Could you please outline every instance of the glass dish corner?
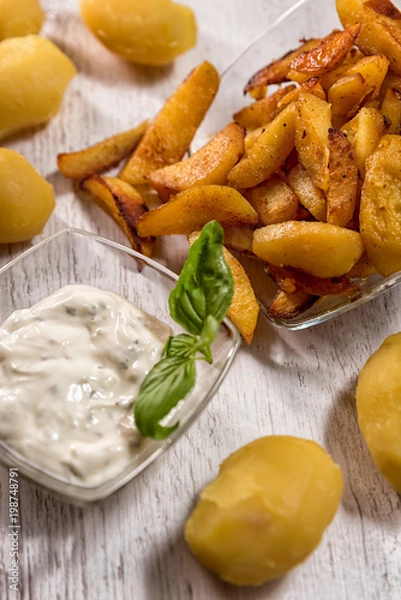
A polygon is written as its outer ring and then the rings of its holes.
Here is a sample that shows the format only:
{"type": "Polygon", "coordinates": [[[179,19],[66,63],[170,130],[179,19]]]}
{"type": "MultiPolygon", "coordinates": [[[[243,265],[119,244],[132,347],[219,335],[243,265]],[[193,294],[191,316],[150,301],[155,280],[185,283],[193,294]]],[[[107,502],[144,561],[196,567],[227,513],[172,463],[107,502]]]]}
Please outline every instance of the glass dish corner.
{"type": "MultiPolygon", "coordinates": [[[[124,246],[95,234],[77,229],[69,228],[55,233],[32,247],[0,269],[0,320],[1,324],[14,310],[28,307],[66,285],[84,283],[119,294],[168,325],[177,333],[180,329],[171,319],[168,308],[168,296],[177,279],[177,275],[158,263],[124,246]]],[[[67,501],[83,505],[104,499],[126,484],[160,456],[182,435],[197,418],[209,402],[227,373],[240,343],[239,333],[229,321],[224,320],[213,347],[214,365],[201,364],[195,387],[186,399],[180,403],[168,417],[172,424],[179,419],[180,425],[166,440],[159,442],[143,438],[131,462],[125,470],[103,484],[90,487],[63,480],[33,464],[0,440],[0,462],[6,467],[17,468],[22,476],[67,501]]]]}

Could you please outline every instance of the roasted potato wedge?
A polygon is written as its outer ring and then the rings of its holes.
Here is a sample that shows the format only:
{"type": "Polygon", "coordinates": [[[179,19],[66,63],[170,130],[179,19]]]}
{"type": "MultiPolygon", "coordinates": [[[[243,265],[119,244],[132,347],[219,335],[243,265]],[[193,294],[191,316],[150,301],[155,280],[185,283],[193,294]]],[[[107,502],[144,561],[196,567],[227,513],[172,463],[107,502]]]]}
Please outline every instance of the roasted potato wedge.
{"type": "MultiPolygon", "coordinates": [[[[237,328],[245,342],[249,345],[252,342],[257,322],[260,307],[249,279],[241,263],[230,253],[226,247],[223,247],[223,251],[224,257],[232,273],[234,284],[234,291],[232,301],[227,313],[227,315],[237,328]]],[[[199,231],[194,231],[187,237],[190,245],[196,240],[200,233],[199,231]]]]}
{"type": "Polygon", "coordinates": [[[389,126],[386,133],[400,135],[401,131],[401,92],[394,88],[388,87],[384,94],[381,104],[380,111],[384,118],[384,119],[389,121],[389,126]]]}
{"type": "Polygon", "coordinates": [[[357,262],[347,274],[347,277],[351,279],[365,279],[371,275],[377,274],[377,270],[375,268],[371,263],[367,255],[366,250],[361,257],[357,262]]]}
{"type": "Polygon", "coordinates": [[[181,84],[167,101],[150,125],[139,144],[120,173],[120,177],[132,185],[146,183],[146,176],[152,171],[174,163],[182,159],[189,147],[198,127],[206,113],[217,92],[220,78],[216,68],[206,61],[196,67],[181,84]]]}
{"type": "Polygon", "coordinates": [[[271,319],[280,321],[281,320],[287,320],[297,316],[309,308],[318,300],[318,296],[313,296],[303,291],[299,291],[291,293],[287,293],[281,290],[279,290],[270,304],[267,309],[267,314],[271,319]]]}
{"type": "Polygon", "coordinates": [[[135,148],[145,132],[148,125],[148,121],[144,121],[132,129],[116,134],[80,151],[58,154],[57,159],[57,163],[60,170],[65,177],[80,180],[96,173],[101,173],[115,165],[128,156],[135,148]]]}
{"type": "Polygon", "coordinates": [[[351,48],[354,44],[355,40],[359,33],[361,28],[360,24],[356,23],[345,29],[338,31],[334,31],[321,40],[319,44],[313,48],[304,51],[292,60],[289,67],[289,77],[291,80],[293,71],[305,74],[308,76],[318,76],[335,68],[342,63],[351,48]]]}
{"type": "Polygon", "coordinates": [[[350,50],[345,58],[341,64],[335,68],[319,76],[319,80],[324,90],[327,92],[330,87],[337,81],[342,78],[348,75],[348,69],[357,62],[365,56],[358,48],[354,46],[350,50]]]}
{"type": "Polygon", "coordinates": [[[261,135],[266,130],[266,126],[262,126],[255,129],[246,134],[244,142],[245,151],[245,155],[248,156],[251,152],[252,149],[254,145],[261,135]]]}
{"type": "Polygon", "coordinates": [[[401,197],[401,137],[392,134],[383,136],[374,152],[366,161],[366,174],[361,194],[360,217],[360,229],[363,242],[370,261],[381,275],[387,276],[401,269],[401,217],[400,213],[401,197]]]}
{"type": "Polygon", "coordinates": [[[299,200],[287,183],[276,174],[257,186],[244,191],[244,195],[258,213],[260,225],[267,225],[295,219],[297,214],[299,200]]]}
{"type": "Polygon", "coordinates": [[[288,71],[293,60],[303,52],[317,46],[321,40],[317,39],[311,39],[306,41],[305,41],[296,49],[287,53],[279,59],[273,61],[256,72],[250,79],[244,89],[244,93],[249,93],[251,90],[265,86],[282,83],[288,80],[288,71]]]}
{"type": "Polygon", "coordinates": [[[249,202],[236,190],[228,186],[208,185],[210,186],[195,187],[185,190],[170,198],[169,202],[144,214],[139,218],[138,233],[141,237],[176,234],[188,234],[197,229],[201,228],[212,219],[216,220],[224,227],[257,225],[258,215],[249,202]]]}
{"type": "Polygon", "coordinates": [[[352,65],[347,70],[346,75],[350,75],[359,74],[363,77],[366,89],[365,95],[368,100],[375,100],[378,96],[387,73],[389,65],[389,61],[385,55],[381,54],[374,54],[376,55],[363,57],[359,61],[352,65]]]}
{"type": "Polygon", "coordinates": [[[224,227],[224,243],[227,248],[246,255],[253,255],[252,251],[253,229],[254,228],[241,226],[242,227],[224,227]]]}
{"type": "Polygon", "coordinates": [[[326,199],[323,191],[314,184],[309,173],[302,165],[299,164],[292,168],[288,175],[288,181],[289,185],[298,198],[300,203],[319,221],[326,221],[326,199]]]}
{"type": "Polygon", "coordinates": [[[277,115],[279,111],[280,100],[290,92],[296,89],[296,85],[290,85],[284,88],[280,88],[275,92],[246,106],[235,113],[233,117],[235,121],[244,127],[248,130],[254,130],[272,121],[277,115]]]}
{"type": "Polygon", "coordinates": [[[278,108],[283,108],[292,102],[297,101],[300,95],[305,92],[310,93],[315,95],[323,100],[326,100],[326,94],[320,82],[319,77],[311,77],[297,87],[293,86],[287,86],[288,93],[281,98],[278,103],[278,108]]]}
{"type": "Polygon", "coordinates": [[[248,276],[240,262],[225,248],[223,248],[224,257],[231,270],[234,281],[234,292],[231,305],[228,311],[227,315],[237,328],[245,342],[250,345],[252,342],[257,323],[260,308],[248,276]]]}
{"type": "Polygon", "coordinates": [[[347,276],[343,276],[334,278],[320,278],[286,267],[279,267],[268,264],[265,270],[281,290],[289,294],[301,291],[307,294],[319,296],[336,295],[350,296],[358,292],[359,288],[357,284],[351,281],[347,276]]]}
{"type": "Polygon", "coordinates": [[[384,118],[380,111],[375,108],[371,108],[363,107],[352,120],[344,124],[341,129],[346,135],[352,145],[354,152],[360,175],[364,179],[365,171],[365,162],[367,158],[374,150],[385,131],[385,123],[384,118]]]}
{"type": "Polygon", "coordinates": [[[104,211],[112,217],[121,228],[126,235],[131,244],[132,248],[150,257],[152,253],[155,240],[148,236],[139,236],[137,232],[137,226],[140,215],[146,212],[147,208],[139,192],[127,183],[115,177],[108,177],[101,175],[93,175],[80,182],[80,189],[87,194],[86,198],[91,199],[97,203],[104,211]]]}
{"type": "Polygon", "coordinates": [[[291,267],[321,278],[339,277],[347,273],[360,258],[364,250],[360,233],[338,226],[319,222],[297,221],[289,221],[284,223],[274,224],[255,230],[254,235],[252,249],[255,254],[267,262],[280,267],[291,267]]]}
{"type": "Polygon", "coordinates": [[[277,116],[265,129],[256,140],[249,152],[232,170],[228,176],[228,181],[230,185],[239,188],[250,188],[260,183],[272,175],[282,165],[294,146],[295,124],[297,113],[296,108],[296,104],[292,103],[281,112],[277,116]]]}
{"type": "Polygon", "coordinates": [[[327,190],[329,183],[329,171],[328,167],[329,159],[329,152],[328,131],[331,126],[331,111],[329,103],[311,94],[306,93],[301,95],[297,103],[298,116],[295,122],[295,146],[298,153],[300,162],[308,171],[315,185],[325,191],[327,190]]]}
{"type": "Polygon", "coordinates": [[[243,127],[236,123],[230,123],[208,143],[188,158],[169,166],[153,171],[148,175],[147,180],[165,202],[170,196],[193,186],[212,185],[222,185],[226,183],[228,174],[244,153],[245,149],[244,145],[245,131],[243,127]]]}
{"type": "Polygon", "coordinates": [[[360,73],[345,76],[336,81],[329,89],[327,95],[328,100],[331,105],[332,113],[332,123],[334,127],[340,127],[348,120],[352,118],[356,113],[367,94],[365,81],[360,73]]]}
{"type": "Polygon", "coordinates": [[[327,194],[327,208],[326,221],[331,224],[345,227],[353,216],[358,194],[358,167],[354,155],[352,146],[344,133],[337,129],[331,128],[329,131],[329,146],[330,150],[329,171],[330,178],[327,194]]]}
{"type": "Polygon", "coordinates": [[[382,53],[390,60],[391,66],[391,70],[401,75],[401,12],[388,0],[336,0],[336,6],[337,12],[343,27],[348,27],[356,23],[360,24],[361,28],[356,41],[357,46],[367,55],[382,53]]]}

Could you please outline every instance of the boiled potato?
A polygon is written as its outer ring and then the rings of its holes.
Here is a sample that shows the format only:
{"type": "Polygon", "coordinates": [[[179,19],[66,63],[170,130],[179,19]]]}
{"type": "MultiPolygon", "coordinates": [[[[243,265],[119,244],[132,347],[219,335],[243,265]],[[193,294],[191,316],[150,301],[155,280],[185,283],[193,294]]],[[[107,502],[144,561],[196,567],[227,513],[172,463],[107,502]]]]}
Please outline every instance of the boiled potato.
{"type": "Polygon", "coordinates": [[[356,394],[358,419],[359,425],[375,464],[397,492],[401,494],[401,380],[400,373],[401,351],[401,332],[388,337],[376,352],[368,359],[359,376],[356,394]]]}
{"type": "Polygon", "coordinates": [[[67,86],[76,71],[74,66],[67,56],[49,40],[35,35],[12,38],[0,42],[0,139],[25,128],[46,123],[58,112],[67,86]]]}
{"type": "Polygon", "coordinates": [[[8,243],[26,241],[40,233],[53,211],[55,204],[53,188],[33,167],[22,155],[12,149],[0,148],[0,243],[8,243]]]}
{"type": "Polygon", "coordinates": [[[80,8],[83,21],[100,42],[113,52],[132,62],[152,66],[163,65],[171,62],[179,55],[192,47],[196,44],[197,31],[195,17],[192,11],[189,7],[167,0],[105,0],[101,3],[97,0],[80,0],[80,8]]]}
{"type": "Polygon", "coordinates": [[[338,277],[347,273],[363,254],[363,244],[359,233],[339,226],[320,222],[296,221],[290,221],[271,225],[255,230],[252,249],[255,254],[267,262],[279,267],[286,266],[295,268],[315,276],[323,278],[338,277]]]}
{"type": "Polygon", "coordinates": [[[202,564],[226,581],[240,586],[257,585],[281,576],[305,559],[318,545],[324,531],[335,515],[341,498],[343,483],[341,471],[324,449],[314,442],[289,436],[272,436],[258,439],[241,448],[228,457],[222,464],[218,477],[202,491],[199,501],[185,525],[185,537],[192,551],[202,564]]]}
{"type": "Polygon", "coordinates": [[[40,30],[44,21],[45,16],[38,0],[11,0],[0,0],[0,41],[12,37],[24,36],[30,34],[37,34],[40,30]]]}

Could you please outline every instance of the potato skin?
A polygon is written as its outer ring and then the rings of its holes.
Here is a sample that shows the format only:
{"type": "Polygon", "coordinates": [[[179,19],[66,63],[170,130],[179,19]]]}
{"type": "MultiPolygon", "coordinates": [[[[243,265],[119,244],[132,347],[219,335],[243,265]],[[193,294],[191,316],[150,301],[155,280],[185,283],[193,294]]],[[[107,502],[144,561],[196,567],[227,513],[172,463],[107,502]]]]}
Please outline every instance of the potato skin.
{"type": "Polygon", "coordinates": [[[218,477],[203,490],[198,503],[185,525],[185,538],[193,553],[204,566],[214,572],[223,580],[240,586],[257,585],[281,576],[306,558],[317,546],[325,529],[334,517],[339,504],[343,488],[343,480],[341,471],[324,449],[314,442],[290,436],[272,436],[258,439],[237,450],[222,463],[218,477]]]}
{"type": "Polygon", "coordinates": [[[24,241],[30,239],[41,232],[45,224],[53,211],[55,204],[53,187],[44,179],[22,155],[12,149],[0,148],[0,243],[8,243],[24,241]]]}
{"type": "Polygon", "coordinates": [[[80,0],[80,7],[82,19],[97,39],[111,51],[134,63],[155,66],[168,64],[179,55],[194,46],[196,42],[197,32],[195,17],[191,9],[187,6],[166,0],[105,0],[101,2],[97,0],[80,0]]]}
{"type": "Polygon", "coordinates": [[[397,492],[401,494],[401,378],[400,374],[401,354],[401,332],[387,337],[381,345],[370,357],[360,372],[356,393],[358,421],[360,428],[375,464],[379,470],[397,492]]]}
{"type": "Polygon", "coordinates": [[[75,67],[66,55],[49,40],[36,35],[30,35],[22,37],[11,38],[0,42],[0,139],[25,128],[45,123],[57,114],[59,110],[67,85],[76,72],[75,67]]]}

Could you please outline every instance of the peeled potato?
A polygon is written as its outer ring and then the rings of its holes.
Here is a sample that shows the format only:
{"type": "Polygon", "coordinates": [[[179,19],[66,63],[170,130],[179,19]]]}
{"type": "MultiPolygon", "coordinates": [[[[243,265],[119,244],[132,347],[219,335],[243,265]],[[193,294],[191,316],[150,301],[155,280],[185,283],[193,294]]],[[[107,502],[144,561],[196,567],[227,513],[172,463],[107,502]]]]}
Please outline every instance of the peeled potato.
{"type": "Polygon", "coordinates": [[[179,55],[195,45],[197,33],[195,17],[192,11],[189,7],[167,0],[105,0],[101,2],[97,0],[80,0],[80,8],[83,21],[100,42],[113,52],[134,63],[156,66],[170,63],[179,55]]]}
{"type": "Polygon", "coordinates": [[[204,566],[214,572],[223,580],[240,586],[257,585],[281,576],[306,558],[318,545],[324,532],[336,513],[343,489],[343,480],[341,471],[324,449],[314,442],[289,436],[272,436],[258,439],[234,452],[222,463],[218,477],[203,490],[199,501],[185,525],[185,537],[192,551],[204,566]]]}
{"type": "Polygon", "coordinates": [[[53,187],[44,179],[22,155],[12,149],[0,148],[0,243],[8,243],[25,241],[41,233],[54,208],[55,204],[53,187]]]}
{"type": "Polygon", "coordinates": [[[45,16],[38,0],[0,0],[0,41],[11,37],[24,36],[30,34],[37,34],[40,30],[44,21],[45,16]]]}
{"type": "Polygon", "coordinates": [[[0,139],[31,126],[43,124],[50,120],[59,110],[67,85],[76,72],[75,68],[69,58],[49,40],[35,35],[12,38],[0,42],[0,139]]]}
{"type": "Polygon", "coordinates": [[[401,494],[401,377],[400,373],[401,353],[401,332],[388,337],[379,348],[368,360],[361,371],[358,382],[356,394],[358,419],[359,425],[375,464],[397,492],[401,494]]]}

